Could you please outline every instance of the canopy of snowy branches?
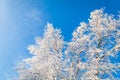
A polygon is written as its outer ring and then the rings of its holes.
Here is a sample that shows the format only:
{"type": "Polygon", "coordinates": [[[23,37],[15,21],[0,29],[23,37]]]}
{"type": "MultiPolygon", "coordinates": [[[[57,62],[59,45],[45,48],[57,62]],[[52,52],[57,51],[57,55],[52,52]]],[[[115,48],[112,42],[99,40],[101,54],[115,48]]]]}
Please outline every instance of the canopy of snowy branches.
{"type": "Polygon", "coordinates": [[[95,10],[90,13],[90,17],[86,23],[85,22],[81,22],[80,24],[72,34],[73,34],[73,36],[70,42],[64,41],[60,31],[59,29],[55,29],[52,24],[48,23],[44,31],[43,37],[38,37],[35,39],[36,43],[37,44],[31,45],[27,48],[33,56],[30,58],[25,59],[19,63],[16,67],[17,73],[18,71],[18,76],[17,80],[115,80],[120,79],[120,72],[119,74],[120,69],[120,65],[118,61],[116,60],[120,54],[120,15],[116,16],[110,14],[104,13],[104,12],[103,8],[99,10],[95,10]]]}

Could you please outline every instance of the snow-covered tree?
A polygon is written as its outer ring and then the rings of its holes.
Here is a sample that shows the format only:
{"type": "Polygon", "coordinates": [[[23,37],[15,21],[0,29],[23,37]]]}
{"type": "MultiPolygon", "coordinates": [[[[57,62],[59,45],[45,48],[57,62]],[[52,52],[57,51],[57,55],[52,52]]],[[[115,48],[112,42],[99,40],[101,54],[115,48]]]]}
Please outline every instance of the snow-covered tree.
{"type": "Polygon", "coordinates": [[[117,62],[113,62],[113,57],[116,57],[116,59],[119,52],[120,54],[120,20],[114,18],[114,15],[109,15],[105,13],[103,9],[99,9],[101,10],[95,10],[92,12],[91,13],[90,18],[88,23],[82,22],[78,27],[73,33],[73,37],[71,41],[72,42],[69,42],[67,51],[66,51],[68,58],[67,56],[67,61],[69,61],[68,69],[69,77],[70,80],[104,80],[102,79],[109,80],[116,80],[115,74],[116,75],[120,69],[120,64],[117,62]]]}
{"type": "Polygon", "coordinates": [[[19,80],[56,80],[60,78],[62,79],[62,74],[61,76],[62,70],[62,65],[63,67],[62,60],[62,54],[63,44],[64,46],[63,38],[62,38],[60,30],[56,29],[53,28],[52,24],[50,24],[48,23],[45,30],[44,36],[42,38],[38,37],[36,39],[36,44],[34,45],[30,45],[28,48],[31,54],[32,54],[34,55],[30,58],[25,59],[21,62],[18,65],[16,69],[17,69],[19,76],[19,80]]]}
{"type": "Polygon", "coordinates": [[[44,32],[44,33],[43,37],[38,37],[34,40],[36,40],[36,44],[34,45],[30,45],[28,48],[30,52],[33,56],[30,58],[25,59],[21,62],[20,62],[16,68],[18,72],[18,80],[117,80],[117,78],[119,74],[120,69],[120,65],[118,61],[113,61],[113,60],[118,58],[120,51],[120,16],[118,16],[110,15],[106,13],[105,14],[103,9],[99,9],[101,10],[95,10],[91,13],[87,23],[83,22],[80,23],[80,27],[79,25],[76,30],[73,32],[73,36],[70,42],[66,42],[64,41],[62,36],[61,35],[61,31],[58,29],[54,29],[52,25],[48,23],[44,32]]]}

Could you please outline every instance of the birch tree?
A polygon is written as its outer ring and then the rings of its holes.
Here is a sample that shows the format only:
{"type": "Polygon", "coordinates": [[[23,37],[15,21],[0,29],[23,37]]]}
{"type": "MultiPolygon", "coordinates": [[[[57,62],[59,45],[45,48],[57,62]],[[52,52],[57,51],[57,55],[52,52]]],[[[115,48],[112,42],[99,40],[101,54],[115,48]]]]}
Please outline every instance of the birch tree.
{"type": "Polygon", "coordinates": [[[120,73],[119,75],[120,69],[120,65],[118,61],[113,61],[113,60],[118,58],[120,51],[120,16],[115,16],[110,14],[104,13],[104,9],[98,9],[100,10],[95,10],[90,13],[90,17],[86,23],[85,22],[81,22],[80,24],[72,34],[73,36],[70,42],[68,42],[64,41],[62,36],[61,35],[61,31],[58,29],[54,29],[52,25],[48,23],[45,29],[43,37],[38,37],[34,40],[36,40],[36,44],[35,45],[31,45],[27,48],[33,56],[30,58],[25,59],[21,62],[18,65],[16,69],[17,69],[18,73],[18,80],[119,80],[120,78],[120,73]]]}
{"type": "Polygon", "coordinates": [[[41,38],[42,37],[38,37],[34,40],[36,40],[36,44],[34,45],[30,45],[28,48],[28,49],[33,56],[30,58],[25,59],[21,62],[19,64],[17,67],[17,69],[19,76],[18,80],[56,80],[60,78],[62,79],[62,74],[61,76],[62,68],[62,51],[64,42],[63,41],[63,36],[62,38],[61,33],[59,29],[54,29],[52,25],[48,23],[44,32],[45,32],[43,37],[41,38]]]}
{"type": "Polygon", "coordinates": [[[114,15],[108,15],[106,12],[105,14],[103,9],[99,9],[101,10],[94,10],[90,15],[89,21],[88,23],[82,22],[80,24],[77,28],[73,33],[73,37],[71,41],[71,42],[68,43],[68,48],[66,52],[68,57],[67,56],[67,61],[69,61],[69,69],[67,70],[69,74],[69,80],[107,80],[115,80],[118,78],[114,76],[119,74],[118,73],[120,70],[120,66],[119,62],[112,62],[113,58],[117,58],[120,52],[120,23],[119,16],[116,20],[114,17],[114,15]]]}

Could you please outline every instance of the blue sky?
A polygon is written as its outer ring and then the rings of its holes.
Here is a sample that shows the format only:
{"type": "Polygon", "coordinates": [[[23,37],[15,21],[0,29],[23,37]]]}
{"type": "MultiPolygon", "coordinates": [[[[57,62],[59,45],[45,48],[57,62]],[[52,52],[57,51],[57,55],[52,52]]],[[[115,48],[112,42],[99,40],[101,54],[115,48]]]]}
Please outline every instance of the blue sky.
{"type": "Polygon", "coordinates": [[[30,52],[27,50],[27,46],[31,44],[34,44],[34,38],[37,36],[41,36],[43,32],[44,27],[48,21],[49,22],[52,23],[55,27],[60,28],[61,28],[63,36],[66,41],[69,41],[72,36],[73,35],[71,35],[74,29],[78,26],[81,21],[87,21],[89,17],[91,11],[95,9],[99,9],[103,7],[105,7],[105,12],[115,14],[117,14],[120,9],[120,0],[0,0],[0,80],[12,80],[11,76],[12,77],[14,77],[16,74],[14,70],[12,69],[17,63],[19,61],[26,57],[28,57],[31,55],[27,54],[30,52]]]}

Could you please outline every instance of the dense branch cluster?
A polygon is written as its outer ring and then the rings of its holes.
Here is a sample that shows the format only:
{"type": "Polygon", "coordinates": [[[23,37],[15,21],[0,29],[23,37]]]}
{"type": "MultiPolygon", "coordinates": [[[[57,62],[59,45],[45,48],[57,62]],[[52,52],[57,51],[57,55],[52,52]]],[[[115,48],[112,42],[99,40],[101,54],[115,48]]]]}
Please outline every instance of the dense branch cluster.
{"type": "Polygon", "coordinates": [[[105,14],[103,9],[99,9],[101,10],[95,10],[91,13],[87,23],[83,22],[80,23],[80,27],[79,25],[76,30],[73,32],[73,36],[70,42],[68,42],[64,41],[60,30],[58,29],[54,29],[52,24],[47,24],[43,37],[38,37],[34,40],[36,40],[36,44],[35,45],[31,45],[27,48],[33,56],[30,58],[25,59],[19,63],[17,67],[16,67],[18,74],[18,80],[116,80],[120,78],[120,77],[116,75],[120,75],[118,72],[120,71],[120,65],[118,61],[112,61],[113,59],[118,57],[120,52],[120,16],[116,17],[113,15],[108,15],[106,12],[105,14]]]}

